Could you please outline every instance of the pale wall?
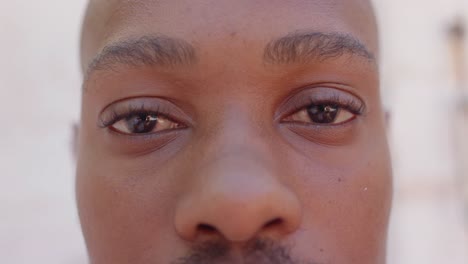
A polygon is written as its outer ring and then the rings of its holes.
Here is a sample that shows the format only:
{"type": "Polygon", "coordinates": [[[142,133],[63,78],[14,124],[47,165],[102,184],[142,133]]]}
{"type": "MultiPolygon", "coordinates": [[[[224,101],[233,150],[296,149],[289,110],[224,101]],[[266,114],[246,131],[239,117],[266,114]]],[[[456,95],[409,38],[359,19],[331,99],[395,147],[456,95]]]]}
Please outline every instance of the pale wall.
{"type": "Polygon", "coordinates": [[[468,119],[461,119],[455,108],[457,99],[456,84],[450,46],[447,37],[447,29],[459,14],[468,19],[468,1],[444,0],[375,0],[381,20],[383,55],[382,67],[383,79],[382,85],[385,91],[387,104],[392,114],[390,128],[395,174],[395,200],[392,220],[390,246],[390,263],[468,263],[467,219],[463,220],[463,204],[461,200],[461,181],[456,174],[456,168],[461,165],[458,161],[468,162],[467,157],[455,156],[456,148],[462,144],[459,130],[468,119]]]}

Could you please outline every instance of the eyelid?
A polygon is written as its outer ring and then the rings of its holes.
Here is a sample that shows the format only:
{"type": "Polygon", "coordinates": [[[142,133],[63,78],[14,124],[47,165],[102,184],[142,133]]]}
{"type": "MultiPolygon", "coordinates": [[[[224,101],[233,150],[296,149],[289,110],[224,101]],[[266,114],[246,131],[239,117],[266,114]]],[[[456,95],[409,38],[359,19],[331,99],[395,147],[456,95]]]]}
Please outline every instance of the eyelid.
{"type": "Polygon", "coordinates": [[[320,86],[318,87],[307,87],[287,98],[280,106],[275,116],[275,120],[281,123],[283,119],[313,104],[336,104],[342,108],[351,112],[356,115],[364,115],[367,111],[367,107],[364,101],[358,96],[348,91],[342,89],[320,86]]]}
{"type": "Polygon", "coordinates": [[[157,97],[137,97],[133,98],[130,98],[117,101],[105,107],[99,115],[98,120],[98,127],[105,128],[114,124],[118,121],[124,118],[135,114],[142,113],[162,116],[163,117],[173,122],[179,123],[184,126],[190,126],[194,123],[189,116],[173,103],[169,100],[157,97]]]}
{"type": "MultiPolygon", "coordinates": [[[[111,115],[105,118],[107,119],[100,119],[100,127],[105,128],[105,127],[109,127],[126,118],[131,117],[137,115],[145,114],[146,115],[153,115],[162,117],[169,120],[169,121],[178,122],[173,118],[169,116],[171,115],[159,109],[157,110],[146,109],[143,107],[141,108],[130,108],[127,110],[121,112],[113,111],[109,114],[111,115]]],[[[133,106],[128,106],[131,107],[133,106]]]]}

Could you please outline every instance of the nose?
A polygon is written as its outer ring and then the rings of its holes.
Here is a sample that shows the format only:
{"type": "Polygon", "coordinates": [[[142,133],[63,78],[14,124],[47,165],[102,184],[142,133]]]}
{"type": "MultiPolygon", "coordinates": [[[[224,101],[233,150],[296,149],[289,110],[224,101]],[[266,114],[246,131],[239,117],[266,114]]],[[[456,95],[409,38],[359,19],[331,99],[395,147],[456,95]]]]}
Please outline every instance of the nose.
{"type": "Polygon", "coordinates": [[[301,217],[301,210],[299,200],[289,188],[280,182],[280,178],[272,167],[253,156],[241,151],[235,154],[219,157],[194,175],[197,179],[185,196],[179,200],[175,215],[175,226],[178,233],[185,240],[193,241],[208,236],[222,238],[231,242],[246,242],[258,236],[273,238],[284,236],[298,228],[301,217]]]}

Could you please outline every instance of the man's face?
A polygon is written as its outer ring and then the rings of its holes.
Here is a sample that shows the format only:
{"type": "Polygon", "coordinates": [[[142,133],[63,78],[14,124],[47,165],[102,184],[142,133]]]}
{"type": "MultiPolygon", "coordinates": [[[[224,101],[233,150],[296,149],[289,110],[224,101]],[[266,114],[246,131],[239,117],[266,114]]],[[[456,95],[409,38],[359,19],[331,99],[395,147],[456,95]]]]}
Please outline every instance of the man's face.
{"type": "Polygon", "coordinates": [[[177,1],[93,1],[85,24],[82,57],[87,74],[84,79],[82,111],[78,149],[77,194],[80,217],[92,264],[217,263],[267,263],[368,264],[385,263],[386,234],[391,198],[391,173],[385,130],[385,122],[380,100],[377,59],[378,49],[375,25],[369,3],[357,0],[260,1],[242,0],[181,0],[177,1]]]}

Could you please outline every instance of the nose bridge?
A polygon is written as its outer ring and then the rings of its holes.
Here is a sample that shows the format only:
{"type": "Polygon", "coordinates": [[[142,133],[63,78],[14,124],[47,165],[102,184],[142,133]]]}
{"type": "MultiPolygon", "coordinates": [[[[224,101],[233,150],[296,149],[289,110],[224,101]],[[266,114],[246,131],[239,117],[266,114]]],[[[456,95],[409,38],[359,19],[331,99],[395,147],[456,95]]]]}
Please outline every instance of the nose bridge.
{"type": "Polygon", "coordinates": [[[198,162],[201,170],[207,169],[211,166],[214,168],[220,164],[224,167],[224,172],[232,171],[236,171],[243,167],[245,172],[249,172],[246,169],[257,170],[261,168],[265,170],[275,171],[270,166],[273,165],[271,143],[268,127],[265,123],[265,118],[260,117],[240,105],[236,107],[226,107],[227,110],[223,113],[219,114],[217,125],[210,133],[211,137],[205,137],[200,144],[204,154],[202,159],[198,162]],[[234,163],[239,165],[228,170],[226,169],[234,163]]]}
{"type": "MultiPolygon", "coordinates": [[[[201,179],[202,186],[199,187],[202,195],[207,199],[215,199],[231,205],[231,209],[236,209],[238,205],[246,209],[251,209],[257,204],[252,201],[260,201],[265,197],[275,192],[280,185],[272,154],[266,131],[262,131],[261,127],[252,115],[245,111],[236,110],[225,113],[225,121],[214,138],[212,143],[207,143],[205,151],[204,159],[199,162],[199,168],[196,173],[195,177],[201,179]]],[[[209,203],[214,206],[218,204],[209,203]]]]}
{"type": "MultiPolygon", "coordinates": [[[[226,239],[234,242],[247,241],[260,232],[266,231],[270,223],[278,223],[272,229],[277,233],[286,233],[296,227],[300,218],[299,202],[291,191],[282,184],[266,139],[261,137],[261,133],[251,126],[237,122],[233,124],[226,124],[212,142],[206,145],[206,151],[197,162],[196,170],[192,172],[195,179],[191,188],[182,200],[176,211],[176,226],[180,235],[187,239],[195,239],[200,232],[200,226],[209,226],[226,239]]],[[[243,119],[238,117],[242,122],[249,122],[248,118],[243,119]]]]}

